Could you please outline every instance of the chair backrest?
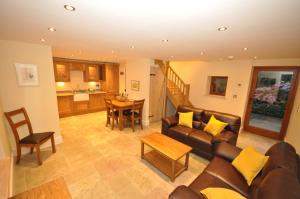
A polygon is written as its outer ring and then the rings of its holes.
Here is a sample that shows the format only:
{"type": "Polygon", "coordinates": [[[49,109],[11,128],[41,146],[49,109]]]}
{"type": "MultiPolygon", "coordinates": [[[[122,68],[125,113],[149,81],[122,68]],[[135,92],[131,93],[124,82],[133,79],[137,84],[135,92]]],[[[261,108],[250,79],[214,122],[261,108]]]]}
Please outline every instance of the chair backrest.
{"type": "Polygon", "coordinates": [[[5,115],[12,129],[15,139],[16,143],[19,143],[20,139],[18,132],[18,128],[22,126],[27,125],[29,132],[29,134],[33,135],[33,131],[32,126],[26,111],[25,108],[21,108],[16,110],[8,112],[5,112],[5,115]],[[17,115],[23,115],[25,119],[20,121],[16,122],[13,121],[13,117],[17,115]]]}
{"type": "Polygon", "coordinates": [[[106,108],[109,109],[113,109],[112,100],[108,98],[104,98],[106,108]]]}
{"type": "Polygon", "coordinates": [[[132,110],[134,111],[135,110],[139,110],[141,114],[141,112],[142,112],[145,99],[141,99],[143,100],[135,100],[133,101],[132,110]]]}

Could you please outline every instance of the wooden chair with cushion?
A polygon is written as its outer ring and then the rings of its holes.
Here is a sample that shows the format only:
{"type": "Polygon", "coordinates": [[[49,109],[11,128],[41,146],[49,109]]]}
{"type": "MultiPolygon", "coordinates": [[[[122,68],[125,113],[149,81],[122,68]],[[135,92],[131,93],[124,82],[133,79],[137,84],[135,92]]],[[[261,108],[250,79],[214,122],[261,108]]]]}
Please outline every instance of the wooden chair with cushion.
{"type": "Polygon", "coordinates": [[[112,100],[107,98],[104,99],[107,111],[107,119],[106,126],[108,126],[108,124],[111,124],[112,131],[114,128],[114,121],[115,119],[118,124],[118,111],[115,111],[113,106],[112,104],[112,100]],[[112,125],[110,121],[110,120],[112,119],[112,125]]]}
{"type": "Polygon", "coordinates": [[[40,145],[41,145],[50,139],[51,139],[52,147],[52,152],[54,153],[56,152],[55,145],[54,136],[54,132],[33,133],[33,131],[32,126],[26,111],[25,108],[21,108],[10,112],[5,112],[5,115],[12,129],[15,139],[16,143],[17,155],[17,159],[16,161],[17,165],[20,161],[21,155],[21,147],[26,147],[30,148],[31,155],[33,152],[35,147],[36,151],[36,155],[37,159],[39,165],[43,164],[42,163],[40,156],[40,145]],[[20,139],[18,131],[18,128],[25,125],[27,125],[29,131],[29,135],[25,136],[24,138],[20,139]],[[23,115],[25,119],[17,122],[13,122],[13,117],[18,115],[23,115]]]}
{"type": "Polygon", "coordinates": [[[141,100],[134,100],[133,103],[131,111],[128,118],[131,120],[132,130],[135,131],[135,121],[138,120],[141,127],[141,129],[143,129],[142,120],[143,111],[143,107],[145,99],[141,100]]]}

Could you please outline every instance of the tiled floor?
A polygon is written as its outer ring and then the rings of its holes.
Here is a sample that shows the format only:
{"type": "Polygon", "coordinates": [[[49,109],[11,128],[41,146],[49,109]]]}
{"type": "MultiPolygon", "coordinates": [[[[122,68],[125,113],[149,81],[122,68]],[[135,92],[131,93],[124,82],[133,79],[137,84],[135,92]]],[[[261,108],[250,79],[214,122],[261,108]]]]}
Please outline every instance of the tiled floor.
{"type": "MultiPolygon", "coordinates": [[[[175,182],[173,183],[156,169],[146,162],[140,159],[140,143],[139,138],[154,131],[160,131],[160,123],[155,123],[146,128],[142,132],[138,127],[135,133],[130,128],[120,131],[116,128],[113,132],[109,127],[105,127],[106,116],[104,112],[98,112],[79,116],[64,118],[60,120],[61,132],[64,139],[64,143],[57,146],[57,151],[54,155],[49,148],[42,151],[43,166],[37,166],[34,154],[22,156],[21,163],[15,166],[14,173],[14,194],[19,193],[58,177],[63,176],[67,184],[72,197],[81,199],[88,198],[150,198],[152,199],[167,198],[168,194],[177,186],[183,184],[188,185],[205,167],[208,163],[208,161],[192,154],[190,157],[189,169],[176,178],[175,182]]],[[[255,146],[259,150],[263,152],[275,141],[242,132],[238,141],[238,145],[242,147],[250,144],[255,146]]]]}

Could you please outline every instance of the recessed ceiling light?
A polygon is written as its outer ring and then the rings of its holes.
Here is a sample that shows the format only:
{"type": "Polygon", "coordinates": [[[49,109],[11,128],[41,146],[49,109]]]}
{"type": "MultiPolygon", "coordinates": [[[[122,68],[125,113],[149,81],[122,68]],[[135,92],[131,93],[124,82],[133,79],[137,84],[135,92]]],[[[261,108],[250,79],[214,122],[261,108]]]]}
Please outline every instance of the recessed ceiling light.
{"type": "Polygon", "coordinates": [[[136,47],[132,45],[132,46],[129,47],[132,49],[134,49],[136,47]]]}
{"type": "Polygon", "coordinates": [[[41,42],[45,42],[46,40],[43,38],[40,39],[41,42]]]}
{"type": "Polygon", "coordinates": [[[246,51],[249,49],[246,47],[244,47],[243,50],[246,51]]]}
{"type": "Polygon", "coordinates": [[[230,59],[230,60],[234,59],[234,56],[230,55],[229,57],[228,55],[228,59],[230,59]]]}
{"type": "Polygon", "coordinates": [[[75,11],[75,7],[70,5],[64,5],[65,10],[70,11],[75,11]]]}
{"type": "Polygon", "coordinates": [[[51,27],[49,27],[48,30],[52,32],[55,32],[57,30],[55,28],[51,27]]]}
{"type": "Polygon", "coordinates": [[[111,52],[113,55],[115,53],[113,49],[111,52]]]}
{"type": "Polygon", "coordinates": [[[168,40],[166,39],[161,40],[164,42],[168,42],[168,40]]]}
{"type": "Polygon", "coordinates": [[[226,31],[228,28],[224,26],[222,26],[218,28],[218,31],[226,31]]]}
{"type": "Polygon", "coordinates": [[[200,55],[204,55],[204,52],[202,51],[201,50],[200,55]]]}
{"type": "Polygon", "coordinates": [[[257,59],[257,56],[254,56],[254,59],[257,59]]]}
{"type": "Polygon", "coordinates": [[[174,58],[173,54],[172,56],[169,57],[174,58]]]}

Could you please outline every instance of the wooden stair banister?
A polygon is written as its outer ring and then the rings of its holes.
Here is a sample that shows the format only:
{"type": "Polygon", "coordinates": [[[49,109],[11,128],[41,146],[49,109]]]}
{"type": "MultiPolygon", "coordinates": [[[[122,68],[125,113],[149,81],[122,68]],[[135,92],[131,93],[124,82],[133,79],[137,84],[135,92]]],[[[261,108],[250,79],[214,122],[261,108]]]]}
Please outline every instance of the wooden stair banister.
{"type": "Polygon", "coordinates": [[[167,91],[166,93],[168,97],[175,106],[182,105],[182,104],[186,105],[193,106],[189,99],[190,85],[185,83],[180,77],[172,68],[169,64],[169,61],[155,60],[155,64],[159,65],[162,71],[165,76],[165,84],[167,91]]]}

